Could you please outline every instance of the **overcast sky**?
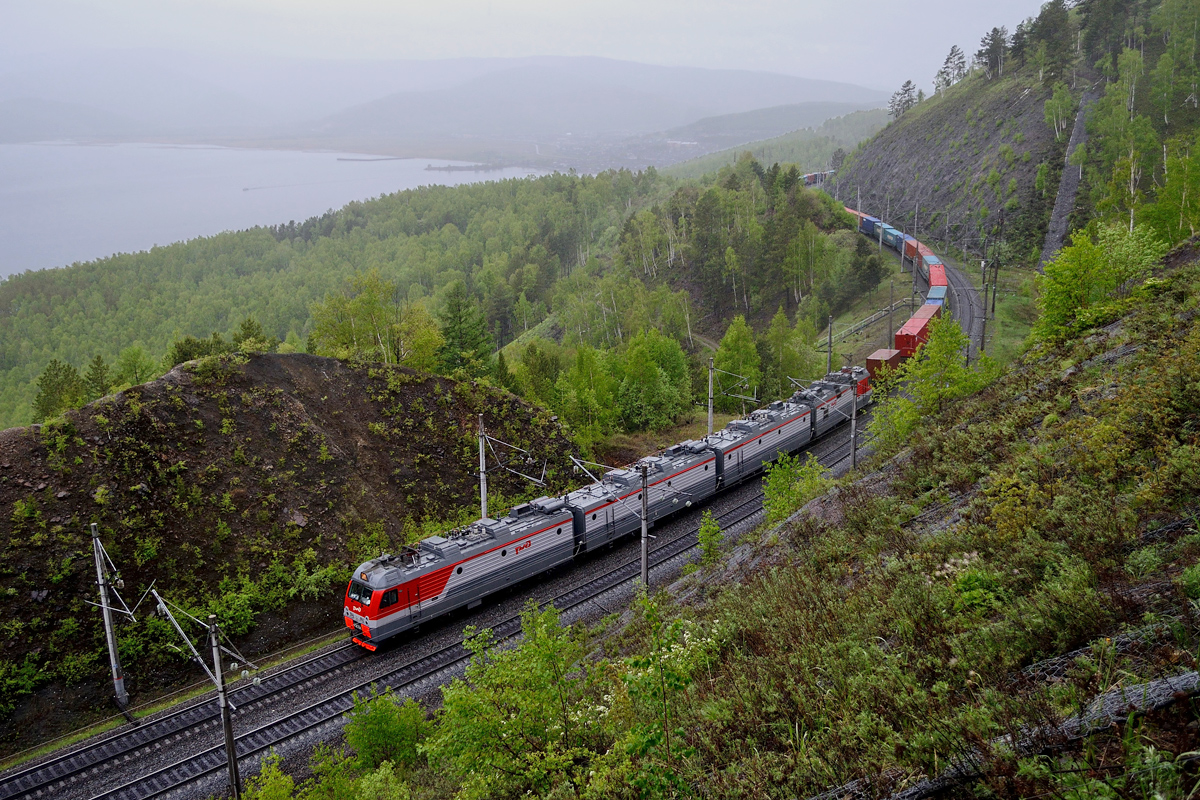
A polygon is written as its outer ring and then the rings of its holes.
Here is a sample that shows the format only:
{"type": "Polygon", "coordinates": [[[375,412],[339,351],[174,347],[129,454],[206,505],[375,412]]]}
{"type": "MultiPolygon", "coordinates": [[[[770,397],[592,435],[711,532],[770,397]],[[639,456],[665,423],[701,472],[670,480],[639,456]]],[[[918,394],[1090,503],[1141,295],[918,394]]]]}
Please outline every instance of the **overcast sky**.
{"type": "Polygon", "coordinates": [[[927,87],[952,44],[973,53],[983,33],[995,25],[1013,26],[1038,11],[1038,0],[663,0],[427,0],[419,3],[406,0],[0,0],[0,56],[5,67],[24,57],[103,48],[151,47],[192,51],[356,59],[439,58],[470,56],[593,55],[658,64],[752,69],[845,81],[891,90],[908,77],[927,87]]]}

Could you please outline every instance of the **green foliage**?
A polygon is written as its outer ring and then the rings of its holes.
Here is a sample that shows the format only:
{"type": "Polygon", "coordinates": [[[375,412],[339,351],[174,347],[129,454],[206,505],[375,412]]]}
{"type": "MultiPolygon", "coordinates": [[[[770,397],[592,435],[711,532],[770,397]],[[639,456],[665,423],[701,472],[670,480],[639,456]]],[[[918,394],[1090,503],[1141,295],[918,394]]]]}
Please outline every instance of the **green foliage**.
{"type": "Polygon", "coordinates": [[[22,663],[18,664],[6,659],[0,659],[0,715],[6,716],[12,712],[19,698],[31,694],[44,678],[31,658],[26,658],[22,663]]]}
{"type": "Polygon", "coordinates": [[[1075,107],[1075,102],[1066,83],[1059,82],[1055,87],[1051,98],[1046,100],[1044,106],[1046,124],[1052,127],[1056,139],[1060,139],[1066,131],[1071,120],[1072,113],[1075,107]]]}
{"type": "Polygon", "coordinates": [[[589,702],[594,677],[582,639],[559,625],[558,613],[551,605],[542,611],[531,601],[522,614],[523,642],[514,649],[497,649],[489,631],[465,631],[471,659],[464,679],[456,679],[442,689],[444,708],[440,723],[422,748],[433,763],[443,765],[462,783],[460,798],[513,796],[528,792],[546,794],[558,788],[579,790],[586,782],[590,763],[601,743],[603,710],[589,702]]]}
{"type": "Polygon", "coordinates": [[[435,321],[423,304],[403,302],[398,298],[396,284],[383,278],[377,269],[360,273],[350,279],[348,287],[327,295],[324,300],[311,306],[312,328],[309,338],[309,347],[314,353],[342,358],[402,365],[424,371],[432,371],[438,367],[439,352],[445,343],[435,321]]]}
{"type": "Polygon", "coordinates": [[[765,360],[762,366],[762,399],[788,396],[794,389],[788,378],[801,379],[817,375],[822,368],[820,356],[813,346],[817,333],[810,321],[798,314],[795,327],[790,326],[786,315],[780,307],[762,338],[765,354],[765,360]]]}
{"type": "Polygon", "coordinates": [[[893,374],[884,376],[876,385],[877,405],[869,426],[873,441],[880,453],[895,453],[927,417],[940,413],[947,403],[975,392],[996,378],[1001,368],[986,355],[977,359],[971,367],[966,366],[965,353],[969,342],[961,327],[949,317],[933,319],[929,327],[929,340],[893,374]]]}
{"type": "Polygon", "coordinates": [[[713,391],[719,393],[714,402],[722,411],[736,411],[744,407],[744,401],[727,395],[727,393],[750,396],[756,394],[761,384],[760,357],[753,335],[743,315],[737,315],[729,325],[714,358],[715,367],[729,374],[720,376],[719,387],[713,391]]]}
{"type": "Polygon", "coordinates": [[[617,392],[617,410],[621,421],[626,430],[660,429],[669,425],[690,406],[691,393],[690,380],[686,359],[678,343],[649,328],[631,341],[622,364],[623,378],[617,392]]]}
{"type": "Polygon", "coordinates": [[[354,709],[350,714],[345,729],[346,742],[355,750],[359,764],[366,769],[375,769],[386,763],[408,769],[418,762],[418,745],[424,737],[426,727],[425,710],[414,700],[408,697],[402,704],[388,691],[376,693],[368,697],[354,696],[354,709]]]}
{"type": "Polygon", "coordinates": [[[613,431],[616,420],[616,396],[620,386],[612,375],[603,355],[585,344],[581,344],[576,351],[574,362],[559,375],[555,389],[559,402],[559,409],[565,423],[574,431],[576,442],[588,447],[597,443],[613,431]]]}
{"type": "Polygon", "coordinates": [[[86,397],[87,386],[74,367],[57,359],[52,359],[43,372],[37,383],[38,391],[33,405],[35,421],[41,422],[58,416],[67,410],[77,408],[83,403],[86,397]]]}
{"type": "Polygon", "coordinates": [[[1038,277],[1040,318],[1035,327],[1035,335],[1045,337],[1060,333],[1075,321],[1086,322],[1084,312],[1128,283],[1145,277],[1166,251],[1166,246],[1146,226],[1138,226],[1130,230],[1118,225],[1100,227],[1095,242],[1087,232],[1077,232],[1073,244],[1060,251],[1054,259],[1046,264],[1044,275],[1038,277]]]}
{"type": "Polygon", "coordinates": [[[724,538],[719,525],[711,510],[705,510],[702,516],[698,534],[698,540],[701,550],[701,562],[706,565],[710,565],[716,563],[720,556],[719,547],[724,538]]]}
{"type": "Polygon", "coordinates": [[[295,786],[294,780],[280,769],[281,757],[277,754],[272,754],[263,760],[262,766],[258,774],[247,780],[243,797],[247,800],[291,800],[295,786]]]}
{"type": "Polygon", "coordinates": [[[814,498],[824,493],[833,484],[813,453],[808,453],[804,459],[799,455],[780,455],[775,463],[767,467],[763,491],[768,524],[775,524],[785,519],[814,498]]]}
{"type": "Polygon", "coordinates": [[[134,344],[122,350],[118,356],[115,366],[115,379],[117,384],[130,385],[138,385],[153,379],[155,371],[155,364],[146,351],[140,344],[134,344]]]}
{"type": "Polygon", "coordinates": [[[468,293],[465,282],[456,281],[448,287],[443,308],[439,316],[444,341],[440,350],[443,367],[448,371],[461,369],[472,375],[480,375],[487,371],[490,361],[492,339],[481,311],[468,293]]]}
{"type": "Polygon", "coordinates": [[[1188,597],[1194,600],[1200,600],[1200,563],[1189,567],[1184,570],[1179,579],[1180,587],[1188,597]]]}
{"type": "Polygon", "coordinates": [[[168,370],[180,364],[212,356],[219,356],[232,352],[232,346],[219,333],[215,332],[207,339],[199,339],[190,335],[184,337],[173,342],[163,359],[162,366],[168,370]]]}
{"type": "Polygon", "coordinates": [[[113,384],[113,379],[109,368],[102,355],[98,354],[93,357],[83,378],[86,388],[87,400],[92,401],[107,395],[113,384]]]}
{"type": "Polygon", "coordinates": [[[278,338],[267,334],[260,323],[252,317],[248,317],[243,320],[238,329],[234,334],[232,339],[235,350],[243,353],[262,352],[274,352],[281,342],[278,338]]]}
{"type": "Polygon", "coordinates": [[[377,769],[361,778],[358,782],[355,800],[411,800],[411,791],[401,776],[397,774],[390,762],[384,762],[377,769]]]}

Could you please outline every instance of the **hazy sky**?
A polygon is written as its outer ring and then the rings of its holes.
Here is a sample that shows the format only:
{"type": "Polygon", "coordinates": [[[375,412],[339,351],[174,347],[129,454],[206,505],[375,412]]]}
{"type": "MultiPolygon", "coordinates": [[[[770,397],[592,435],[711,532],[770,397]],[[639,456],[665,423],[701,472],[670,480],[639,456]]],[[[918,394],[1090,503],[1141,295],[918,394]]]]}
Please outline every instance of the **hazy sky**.
{"type": "Polygon", "coordinates": [[[193,51],[358,59],[435,58],[470,56],[594,55],[659,64],[759,69],[817,78],[838,79],[891,90],[908,77],[927,87],[952,43],[974,52],[983,33],[995,25],[1013,26],[1038,11],[1038,0],[657,0],[427,0],[421,3],[393,0],[0,0],[0,51],[6,67],[22,57],[103,48],[152,47],[193,51]]]}

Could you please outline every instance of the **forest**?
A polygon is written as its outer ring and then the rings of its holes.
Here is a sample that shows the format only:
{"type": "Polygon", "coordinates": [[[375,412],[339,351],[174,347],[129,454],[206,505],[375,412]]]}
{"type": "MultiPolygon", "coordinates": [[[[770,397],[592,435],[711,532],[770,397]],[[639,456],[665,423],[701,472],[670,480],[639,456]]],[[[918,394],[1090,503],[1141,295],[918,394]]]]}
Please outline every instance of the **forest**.
{"type": "Polygon", "coordinates": [[[429,187],[362,202],[308,221],[221,235],[61,269],[23,274],[0,285],[4,316],[0,317],[0,425],[47,420],[72,407],[163,373],[184,360],[231,351],[305,351],[365,362],[380,361],[458,376],[483,377],[563,414],[584,447],[614,432],[662,428],[691,410],[711,347],[722,370],[751,378],[747,388],[762,398],[790,393],[787,376],[815,377],[813,341],[828,319],[881,280],[882,264],[837,202],[822,192],[805,189],[795,166],[764,166],[748,155],[701,181],[679,181],[650,170],[585,176],[564,174],[451,188],[429,187]]]}

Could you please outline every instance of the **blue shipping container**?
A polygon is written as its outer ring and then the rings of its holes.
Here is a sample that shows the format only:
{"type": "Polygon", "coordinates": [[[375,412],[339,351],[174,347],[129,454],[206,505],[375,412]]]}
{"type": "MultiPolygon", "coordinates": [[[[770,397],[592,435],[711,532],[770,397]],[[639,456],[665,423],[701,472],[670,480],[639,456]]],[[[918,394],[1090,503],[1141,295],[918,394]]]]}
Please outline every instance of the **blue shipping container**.
{"type": "Polygon", "coordinates": [[[876,236],[876,226],[881,223],[880,218],[868,217],[863,218],[861,221],[860,228],[861,232],[869,236],[876,236]]]}
{"type": "Polygon", "coordinates": [[[884,224],[881,227],[883,234],[883,243],[888,246],[894,249],[898,249],[902,241],[900,232],[888,225],[884,224]]]}

